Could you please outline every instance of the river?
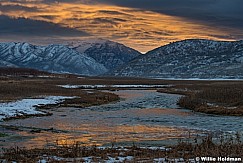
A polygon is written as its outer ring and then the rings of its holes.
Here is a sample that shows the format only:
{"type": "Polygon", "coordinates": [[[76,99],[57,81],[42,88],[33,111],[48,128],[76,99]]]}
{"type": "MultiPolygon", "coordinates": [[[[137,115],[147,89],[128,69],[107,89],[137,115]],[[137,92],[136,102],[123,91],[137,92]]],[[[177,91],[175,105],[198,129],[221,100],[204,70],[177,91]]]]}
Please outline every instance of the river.
{"type": "Polygon", "coordinates": [[[135,143],[141,146],[162,146],[167,144],[176,143],[179,139],[199,137],[204,136],[208,133],[212,133],[216,135],[227,133],[232,134],[238,132],[243,133],[243,117],[223,116],[211,115],[193,112],[189,110],[177,107],[177,102],[181,95],[159,93],[154,90],[121,90],[113,93],[120,95],[121,101],[103,105],[84,108],[59,108],[51,110],[53,116],[39,117],[34,117],[26,119],[22,119],[3,122],[4,125],[10,125],[23,127],[22,131],[11,132],[9,137],[3,142],[1,142],[2,146],[23,146],[27,147],[50,146],[77,142],[87,145],[108,145],[112,144],[123,145],[127,145],[135,143]],[[44,129],[39,132],[31,132],[24,127],[44,129]]]}

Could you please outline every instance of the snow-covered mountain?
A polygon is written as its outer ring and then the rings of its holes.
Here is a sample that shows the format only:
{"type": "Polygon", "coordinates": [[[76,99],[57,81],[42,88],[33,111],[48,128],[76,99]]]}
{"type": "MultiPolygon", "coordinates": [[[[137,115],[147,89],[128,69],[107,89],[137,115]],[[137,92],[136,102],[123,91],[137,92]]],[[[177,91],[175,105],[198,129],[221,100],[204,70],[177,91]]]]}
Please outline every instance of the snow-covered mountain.
{"type": "Polygon", "coordinates": [[[68,44],[67,46],[63,45],[58,45],[38,46],[27,43],[0,43],[0,67],[9,67],[32,68],[52,72],[60,72],[73,73],[85,75],[98,75],[106,73],[106,75],[113,76],[145,77],[156,78],[239,78],[243,78],[243,41],[225,42],[227,41],[215,41],[198,39],[184,40],[166,45],[153,50],[144,55],[135,50],[118,43],[106,40],[99,39],[99,40],[76,41],[68,44]],[[110,70],[107,74],[106,72],[110,70]]]}
{"type": "Polygon", "coordinates": [[[11,67],[32,68],[52,72],[60,72],[73,73],[85,75],[98,75],[103,73],[108,70],[101,64],[97,62],[92,58],[84,54],[80,54],[80,53],[63,45],[58,45],[38,46],[27,43],[16,43],[13,42],[9,43],[0,43],[0,67],[11,67]]]}
{"type": "Polygon", "coordinates": [[[243,41],[225,42],[227,41],[216,41],[197,39],[191,39],[172,43],[158,48],[136,58],[129,63],[113,71],[108,73],[108,75],[117,76],[149,77],[156,78],[222,78],[243,78],[243,41]]]}
{"type": "Polygon", "coordinates": [[[94,40],[90,40],[76,41],[67,43],[67,46],[76,50],[81,53],[85,53],[87,56],[91,57],[97,61],[98,63],[102,64],[109,70],[111,70],[121,66],[122,65],[129,62],[131,60],[140,55],[141,55],[141,53],[137,51],[122,44],[115,42],[107,40],[101,39],[92,39],[94,40]]]}

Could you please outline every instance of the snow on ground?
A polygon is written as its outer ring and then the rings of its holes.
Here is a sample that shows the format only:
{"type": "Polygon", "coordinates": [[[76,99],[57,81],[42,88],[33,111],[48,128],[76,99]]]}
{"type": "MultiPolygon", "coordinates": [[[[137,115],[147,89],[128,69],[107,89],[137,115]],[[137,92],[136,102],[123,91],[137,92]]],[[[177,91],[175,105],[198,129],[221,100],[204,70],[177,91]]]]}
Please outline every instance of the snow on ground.
{"type": "MultiPolygon", "coordinates": [[[[121,151],[119,155],[115,157],[110,157],[111,153],[107,153],[107,156],[105,157],[93,156],[82,157],[70,158],[65,158],[61,157],[44,155],[39,158],[41,159],[37,162],[40,163],[46,163],[50,161],[54,161],[73,162],[80,162],[91,163],[95,162],[112,163],[131,162],[135,162],[139,160],[139,162],[146,162],[163,163],[176,162],[174,163],[187,162],[196,163],[195,159],[194,158],[187,160],[186,160],[182,158],[151,158],[141,157],[137,156],[137,157],[127,155],[122,152],[123,151],[128,151],[129,149],[125,147],[117,147],[116,150],[121,151]]],[[[164,151],[166,150],[170,150],[169,148],[161,147],[144,147],[140,149],[147,149],[156,150],[154,151],[160,150],[164,151]]],[[[100,146],[102,147],[97,147],[98,149],[103,150],[110,148],[111,147],[106,147],[100,146]]]]}
{"type": "Polygon", "coordinates": [[[0,103],[0,120],[4,119],[2,118],[13,117],[17,115],[30,114],[45,114],[44,112],[38,111],[36,110],[36,106],[40,105],[53,104],[64,100],[65,99],[72,98],[74,97],[58,96],[45,96],[47,97],[43,97],[31,99],[24,99],[13,102],[4,103],[0,103]]]}
{"type": "Polygon", "coordinates": [[[182,158],[173,158],[175,159],[169,158],[157,158],[152,161],[155,163],[172,163],[170,162],[177,163],[189,162],[192,163],[196,163],[198,162],[194,160],[196,159],[190,159],[186,160],[182,158]]]}
{"type": "Polygon", "coordinates": [[[179,163],[186,162],[195,163],[197,162],[194,158],[186,160],[182,158],[157,158],[151,159],[147,158],[136,158],[134,161],[134,157],[132,156],[119,156],[115,158],[113,157],[109,157],[108,155],[107,159],[103,159],[100,157],[95,157],[89,156],[91,157],[73,158],[63,158],[54,156],[48,157],[49,156],[45,157],[44,157],[39,160],[38,163],[46,163],[50,161],[48,160],[56,161],[73,162],[81,162],[90,163],[95,162],[112,163],[130,162],[133,162],[137,159],[139,159],[139,162],[146,162],[163,163],[171,163],[169,162],[179,163]],[[100,161],[97,161],[98,159],[100,161]],[[96,161],[94,161],[95,159],[96,161]]]}
{"type": "Polygon", "coordinates": [[[59,87],[66,88],[87,88],[91,89],[98,88],[165,88],[173,86],[171,85],[58,85],[59,87]]]}
{"type": "MultiPolygon", "coordinates": [[[[74,158],[64,158],[53,156],[47,157],[49,156],[44,156],[46,157],[42,157],[38,162],[39,163],[46,163],[50,161],[50,160],[55,161],[73,162],[79,162],[92,163],[94,162],[94,157],[90,156],[91,157],[74,158]]],[[[132,161],[133,160],[133,156],[126,156],[122,157],[120,156],[115,158],[111,157],[108,156],[108,159],[103,159],[100,157],[95,157],[95,160],[100,160],[99,161],[99,162],[110,163],[119,163],[128,161],[132,161]]],[[[98,161],[95,161],[96,162],[98,161]]]]}

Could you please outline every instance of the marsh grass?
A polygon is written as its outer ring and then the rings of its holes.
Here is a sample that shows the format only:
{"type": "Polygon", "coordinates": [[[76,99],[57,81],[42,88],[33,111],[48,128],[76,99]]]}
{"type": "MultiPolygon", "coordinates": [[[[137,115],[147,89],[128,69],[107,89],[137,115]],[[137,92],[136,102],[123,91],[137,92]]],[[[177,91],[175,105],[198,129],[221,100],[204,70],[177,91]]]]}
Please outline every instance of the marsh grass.
{"type": "Polygon", "coordinates": [[[197,91],[195,91],[181,98],[180,99],[178,103],[181,107],[183,107],[191,109],[195,111],[211,114],[223,115],[242,116],[243,116],[243,86],[242,84],[240,85],[218,85],[205,88],[202,88],[197,91]]]}
{"type": "Polygon", "coordinates": [[[187,81],[183,81],[179,84],[176,84],[170,88],[159,89],[158,92],[168,93],[172,93],[184,95],[180,98],[178,102],[179,106],[198,112],[201,112],[209,114],[225,115],[236,116],[243,116],[243,82],[239,81],[187,81]]]}

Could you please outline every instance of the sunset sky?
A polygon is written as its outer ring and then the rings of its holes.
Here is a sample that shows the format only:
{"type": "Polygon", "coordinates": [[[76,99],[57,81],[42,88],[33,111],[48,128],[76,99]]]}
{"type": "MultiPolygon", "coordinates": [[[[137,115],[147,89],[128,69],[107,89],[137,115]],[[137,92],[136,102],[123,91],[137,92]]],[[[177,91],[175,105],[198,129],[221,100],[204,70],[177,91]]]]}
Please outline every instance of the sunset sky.
{"type": "Polygon", "coordinates": [[[143,52],[145,52],[162,45],[175,41],[192,38],[202,38],[218,40],[238,40],[243,39],[243,0],[61,0],[57,1],[51,0],[0,0],[0,42],[13,41],[26,41],[38,44],[60,43],[72,40],[100,38],[107,39],[119,42],[143,52]]]}

